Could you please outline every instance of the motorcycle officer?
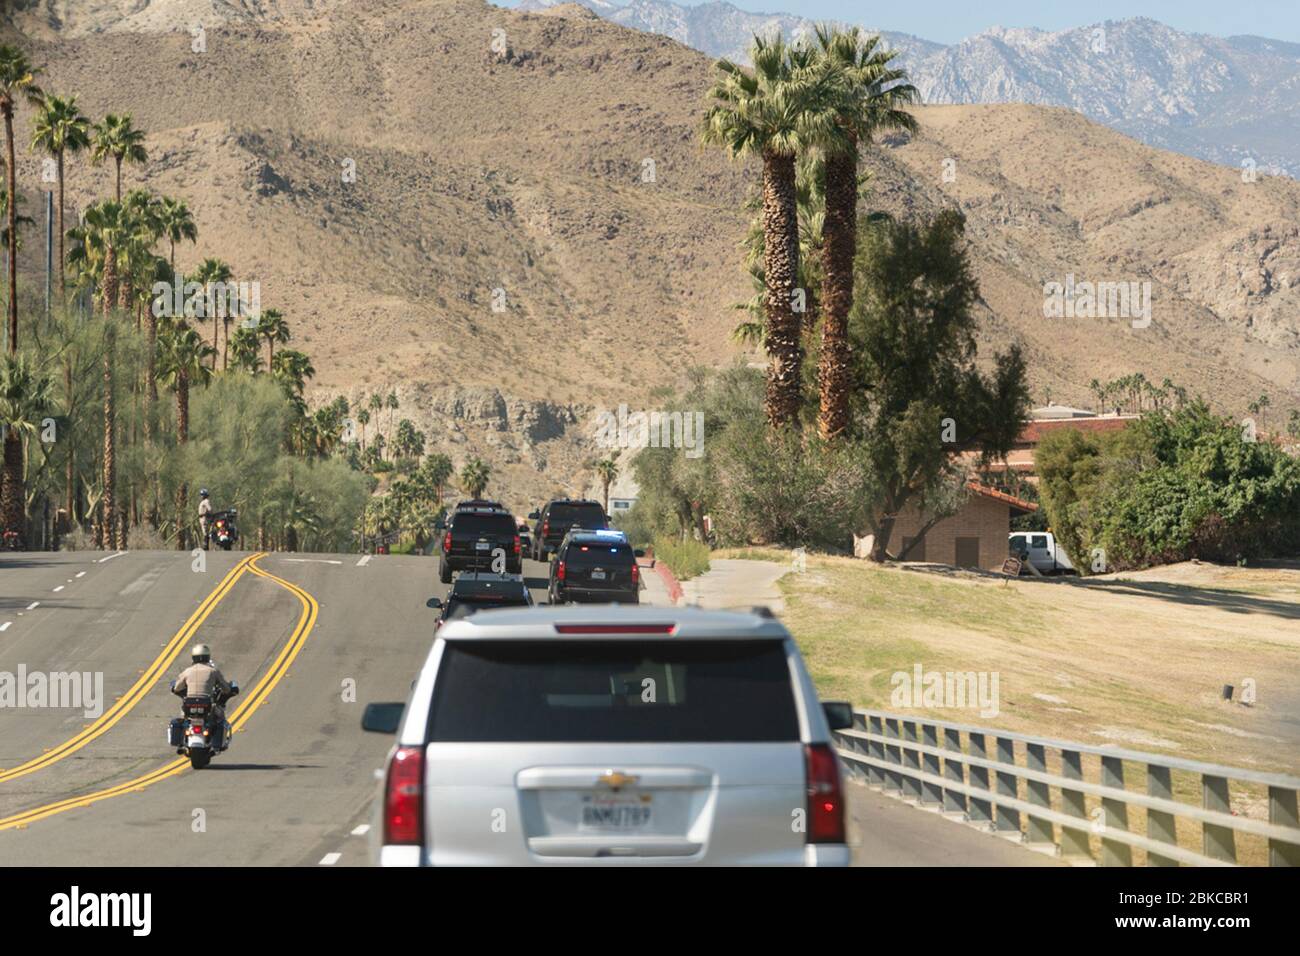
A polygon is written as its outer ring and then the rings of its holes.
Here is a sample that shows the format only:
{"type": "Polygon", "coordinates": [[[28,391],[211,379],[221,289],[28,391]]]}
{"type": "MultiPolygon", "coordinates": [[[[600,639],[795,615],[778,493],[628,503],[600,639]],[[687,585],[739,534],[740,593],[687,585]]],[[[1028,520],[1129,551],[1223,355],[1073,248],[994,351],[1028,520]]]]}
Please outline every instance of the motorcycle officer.
{"type": "Polygon", "coordinates": [[[203,546],[206,551],[209,547],[209,516],[213,510],[208,491],[205,487],[200,490],[200,501],[198,507],[199,520],[203,542],[203,546]]]}
{"type": "Polygon", "coordinates": [[[211,651],[207,644],[200,643],[191,648],[192,664],[183,670],[173,685],[172,692],[179,698],[205,696],[212,700],[212,725],[218,728],[222,736],[215,749],[222,749],[226,729],[223,702],[232,695],[232,686],[217,667],[211,663],[211,651]]]}

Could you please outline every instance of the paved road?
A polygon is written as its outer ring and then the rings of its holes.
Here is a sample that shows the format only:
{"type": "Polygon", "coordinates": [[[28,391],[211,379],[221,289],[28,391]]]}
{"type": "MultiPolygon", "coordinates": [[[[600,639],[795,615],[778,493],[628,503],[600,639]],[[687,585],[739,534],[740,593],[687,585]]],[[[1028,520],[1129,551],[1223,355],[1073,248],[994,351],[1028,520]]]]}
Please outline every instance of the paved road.
{"type": "MultiPolygon", "coordinates": [[[[103,713],[86,715],[82,708],[5,709],[0,714],[0,865],[363,865],[369,807],[389,740],[360,731],[360,712],[368,700],[403,700],[431,641],[434,612],[424,608],[429,595],[445,596],[433,558],[394,556],[243,554],[210,552],[204,569],[196,570],[189,555],[173,552],[0,555],[0,674],[97,671],[103,675],[103,713]],[[179,711],[168,686],[198,639],[213,645],[215,660],[244,690],[230,708],[238,728],[231,749],[201,773],[190,770],[165,744],[166,722],[179,711]]],[[[866,864],[1029,864],[1043,858],[858,787],[850,787],[857,861],[866,864]]],[[[536,600],[545,601],[545,565],[526,560],[525,571],[536,600]]],[[[666,593],[646,592],[648,604],[666,601],[666,593]]]]}

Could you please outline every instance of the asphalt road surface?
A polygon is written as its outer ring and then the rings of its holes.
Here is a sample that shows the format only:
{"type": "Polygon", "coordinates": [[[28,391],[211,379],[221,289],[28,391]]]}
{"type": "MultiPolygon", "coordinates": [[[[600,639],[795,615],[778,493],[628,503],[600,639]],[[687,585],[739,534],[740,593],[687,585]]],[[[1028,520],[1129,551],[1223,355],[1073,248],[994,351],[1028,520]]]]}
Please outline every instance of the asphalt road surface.
{"type": "MultiPolygon", "coordinates": [[[[424,603],[449,589],[437,582],[435,557],[208,553],[201,569],[186,552],[75,553],[0,554],[0,673],[103,673],[103,714],[67,707],[0,709],[0,865],[363,865],[374,781],[391,741],[360,730],[360,714],[369,700],[403,700],[430,644],[435,614],[424,603]],[[166,744],[166,722],[180,710],[167,685],[189,661],[189,647],[200,640],[212,646],[214,659],[242,691],[226,708],[236,731],[231,747],[203,771],[195,771],[166,744]]],[[[1034,865],[1050,860],[857,786],[849,786],[857,862],[868,865],[1034,865]]],[[[538,603],[546,601],[546,565],[526,560],[524,571],[538,603]]]]}

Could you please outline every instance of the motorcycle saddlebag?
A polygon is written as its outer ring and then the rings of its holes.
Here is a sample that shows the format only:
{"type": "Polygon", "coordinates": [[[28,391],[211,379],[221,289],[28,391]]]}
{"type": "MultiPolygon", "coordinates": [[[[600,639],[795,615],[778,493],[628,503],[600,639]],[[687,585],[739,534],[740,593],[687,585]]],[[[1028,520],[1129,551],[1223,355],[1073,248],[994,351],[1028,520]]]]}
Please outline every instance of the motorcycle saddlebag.
{"type": "Polygon", "coordinates": [[[184,739],[184,730],[186,723],[184,718],[172,718],[169,723],[168,732],[168,742],[171,747],[179,747],[183,745],[184,739]]]}

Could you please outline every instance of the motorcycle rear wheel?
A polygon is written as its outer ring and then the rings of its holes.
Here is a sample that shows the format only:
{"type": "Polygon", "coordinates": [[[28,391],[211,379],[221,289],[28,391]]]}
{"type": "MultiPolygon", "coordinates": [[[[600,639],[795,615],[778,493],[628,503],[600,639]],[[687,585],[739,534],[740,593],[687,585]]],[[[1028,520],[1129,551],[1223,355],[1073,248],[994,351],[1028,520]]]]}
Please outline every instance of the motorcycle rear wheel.
{"type": "Polygon", "coordinates": [[[192,769],[202,769],[208,766],[212,756],[210,752],[206,750],[196,750],[189,753],[192,769]]]}

